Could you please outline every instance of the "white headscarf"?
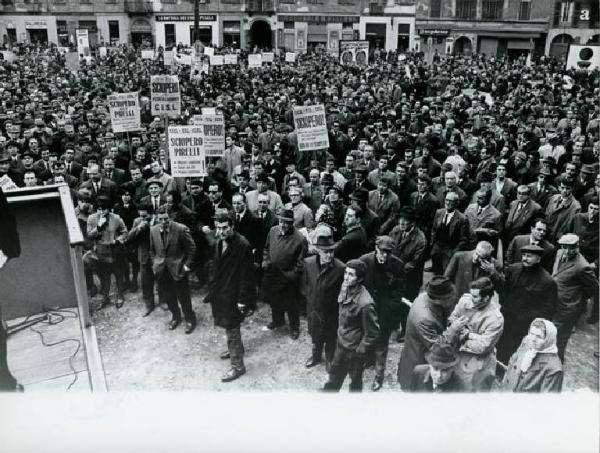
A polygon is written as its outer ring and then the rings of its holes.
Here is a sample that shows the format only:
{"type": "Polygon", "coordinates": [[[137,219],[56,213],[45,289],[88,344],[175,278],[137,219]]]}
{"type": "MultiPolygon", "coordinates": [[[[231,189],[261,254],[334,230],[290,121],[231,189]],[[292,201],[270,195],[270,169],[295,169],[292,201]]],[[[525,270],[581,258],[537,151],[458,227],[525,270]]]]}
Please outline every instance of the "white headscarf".
{"type": "MultiPolygon", "coordinates": [[[[543,345],[538,349],[533,348],[531,345],[528,345],[529,348],[525,351],[521,359],[520,365],[519,369],[523,372],[527,372],[531,365],[537,354],[548,353],[557,353],[558,351],[556,343],[557,333],[557,327],[551,322],[542,318],[536,318],[531,325],[540,321],[544,323],[546,335],[543,345]]],[[[523,343],[527,342],[527,337],[524,337],[523,343]]]]}

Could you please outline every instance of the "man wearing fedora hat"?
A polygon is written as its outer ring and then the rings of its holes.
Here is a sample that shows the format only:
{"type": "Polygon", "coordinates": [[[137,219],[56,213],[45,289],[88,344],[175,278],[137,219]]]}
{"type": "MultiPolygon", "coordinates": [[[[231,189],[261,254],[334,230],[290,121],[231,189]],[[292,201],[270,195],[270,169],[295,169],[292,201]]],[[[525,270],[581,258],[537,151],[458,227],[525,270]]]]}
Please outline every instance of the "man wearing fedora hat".
{"type": "Polygon", "coordinates": [[[410,385],[407,391],[416,392],[426,392],[439,393],[460,392],[464,390],[464,386],[461,380],[455,372],[455,370],[458,360],[454,347],[446,342],[441,341],[433,344],[430,349],[425,355],[426,364],[417,365],[413,371],[410,385]]]}
{"type": "Polygon", "coordinates": [[[457,299],[456,291],[451,281],[444,276],[434,276],[429,282],[425,291],[416,298],[409,312],[406,329],[405,342],[398,368],[398,381],[403,389],[409,389],[414,368],[418,365],[426,363],[425,354],[433,344],[443,339],[452,345],[457,340],[459,332],[468,322],[468,318],[463,316],[457,318],[446,328],[447,318],[457,299]]]}
{"type": "Polygon", "coordinates": [[[219,209],[215,214],[214,218],[217,241],[214,248],[208,292],[203,302],[211,304],[212,311],[215,325],[225,329],[227,340],[228,350],[221,354],[221,358],[231,360],[231,367],[222,378],[222,382],[230,382],[245,374],[246,370],[243,360],[244,350],[241,335],[240,326],[246,315],[250,313],[255,307],[256,301],[256,293],[252,247],[246,238],[234,231],[234,222],[231,214],[226,210],[219,209]]]}
{"type": "Polygon", "coordinates": [[[365,189],[359,188],[352,193],[350,206],[358,206],[363,212],[360,222],[364,229],[367,236],[367,248],[372,249],[374,243],[375,237],[378,233],[381,224],[381,220],[377,214],[369,208],[368,203],[369,192],[365,189]]]}
{"type": "Polygon", "coordinates": [[[278,225],[272,227],[268,233],[263,252],[262,267],[264,271],[263,282],[263,296],[265,301],[271,305],[272,313],[272,320],[267,327],[272,330],[285,324],[284,315],[287,310],[291,337],[295,341],[299,336],[299,315],[301,300],[299,289],[300,279],[308,246],[305,237],[293,227],[294,217],[292,209],[283,208],[278,215],[278,225]]]}
{"type": "Polygon", "coordinates": [[[338,306],[337,299],[343,279],[345,265],[338,259],[334,257],[335,244],[332,236],[321,236],[317,237],[316,243],[317,255],[305,258],[301,289],[307,303],[307,315],[308,331],[312,340],[312,354],[306,362],[306,367],[312,367],[321,362],[323,349],[325,349],[325,363],[328,370],[333,358],[336,345],[336,336],[338,324],[338,306]]]}

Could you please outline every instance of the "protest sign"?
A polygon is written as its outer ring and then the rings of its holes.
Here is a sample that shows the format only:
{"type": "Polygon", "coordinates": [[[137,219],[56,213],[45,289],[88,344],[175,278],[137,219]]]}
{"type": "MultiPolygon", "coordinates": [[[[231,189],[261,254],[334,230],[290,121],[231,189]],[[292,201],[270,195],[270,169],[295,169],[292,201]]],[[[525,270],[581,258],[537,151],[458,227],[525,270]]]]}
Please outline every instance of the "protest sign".
{"type": "Polygon", "coordinates": [[[224,59],[223,55],[215,55],[210,57],[210,65],[215,66],[222,66],[224,63],[224,59]]]}
{"type": "Polygon", "coordinates": [[[171,167],[171,175],[174,177],[193,177],[206,175],[206,157],[205,153],[202,127],[197,125],[189,125],[185,126],[169,126],[168,131],[168,144],[169,156],[171,167]]]}
{"type": "Polygon", "coordinates": [[[297,134],[299,151],[307,151],[323,149],[329,147],[329,141],[326,123],[325,110],[324,105],[320,104],[319,105],[303,106],[294,107],[293,114],[295,127],[297,134]]]}
{"type": "Polygon", "coordinates": [[[181,113],[181,96],[178,76],[162,75],[151,76],[151,115],[165,115],[171,117],[178,117],[181,113]]]}
{"type": "Polygon", "coordinates": [[[100,59],[101,58],[106,58],[107,54],[107,48],[105,47],[99,47],[98,50],[100,59]]]}
{"type": "Polygon", "coordinates": [[[174,55],[172,51],[164,51],[163,54],[163,66],[170,66],[173,62],[173,57],[174,55]]]}
{"type": "Polygon", "coordinates": [[[144,59],[154,59],[154,50],[142,50],[141,53],[141,58],[144,59]]]}
{"type": "Polygon", "coordinates": [[[140,108],[138,96],[138,92],[129,92],[110,95],[107,97],[109,105],[110,115],[113,132],[117,133],[135,131],[141,129],[140,114],[140,108]]]}
{"type": "Polygon", "coordinates": [[[294,52],[286,52],[285,55],[285,61],[288,62],[292,63],[296,61],[296,53],[294,52]]]}
{"type": "Polygon", "coordinates": [[[342,40],[339,43],[340,64],[345,65],[350,65],[354,64],[361,65],[368,65],[369,55],[369,42],[367,41],[342,40]]]}
{"type": "Polygon", "coordinates": [[[205,47],[204,50],[204,54],[210,57],[215,55],[215,49],[211,47],[205,47]]]}
{"type": "Polygon", "coordinates": [[[224,57],[224,64],[227,65],[236,65],[238,62],[238,56],[235,54],[225,54],[224,57]]]}
{"type": "Polygon", "coordinates": [[[274,60],[274,53],[272,52],[263,52],[262,55],[262,62],[265,63],[272,63],[274,60]]]}
{"type": "Polygon", "coordinates": [[[600,69],[600,46],[587,44],[588,45],[570,44],[569,47],[566,65],[566,69],[569,70],[573,69],[580,70],[591,71],[595,69],[600,69]]]}
{"type": "Polygon", "coordinates": [[[225,128],[223,115],[219,114],[209,114],[204,112],[206,108],[202,108],[203,114],[201,115],[194,115],[192,118],[192,124],[202,127],[204,142],[205,155],[208,157],[220,157],[223,155],[225,148],[225,128]]]}
{"type": "Polygon", "coordinates": [[[2,53],[4,61],[9,62],[15,61],[16,58],[14,53],[11,51],[4,51],[0,52],[2,53]]]}
{"type": "Polygon", "coordinates": [[[3,191],[9,191],[13,190],[18,189],[18,187],[10,177],[6,174],[1,177],[0,178],[0,189],[1,187],[3,191]]]}
{"type": "Polygon", "coordinates": [[[88,29],[76,29],[77,45],[77,52],[79,57],[82,58],[91,56],[88,35],[88,29]]]}
{"type": "Polygon", "coordinates": [[[479,98],[483,95],[485,99],[485,103],[490,106],[494,105],[493,104],[493,98],[490,92],[478,91],[474,89],[464,89],[460,92],[465,95],[472,97],[477,96],[477,98],[479,98]]]}
{"type": "Polygon", "coordinates": [[[262,55],[260,54],[249,54],[248,57],[248,68],[260,68],[262,65],[262,55]]]}
{"type": "Polygon", "coordinates": [[[79,58],[79,56],[77,52],[70,52],[65,55],[66,60],[66,64],[65,62],[67,68],[72,71],[78,71],[80,67],[79,58]]]}

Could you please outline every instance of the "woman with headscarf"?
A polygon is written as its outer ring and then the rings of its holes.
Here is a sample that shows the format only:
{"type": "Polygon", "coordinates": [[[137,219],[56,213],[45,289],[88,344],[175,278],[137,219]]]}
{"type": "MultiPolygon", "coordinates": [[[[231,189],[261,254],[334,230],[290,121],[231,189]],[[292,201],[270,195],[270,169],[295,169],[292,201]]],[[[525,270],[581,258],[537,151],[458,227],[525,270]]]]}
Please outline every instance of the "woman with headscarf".
{"type": "Polygon", "coordinates": [[[556,343],[557,329],[553,322],[537,317],[530,326],[528,335],[523,340],[520,346],[510,359],[506,373],[502,382],[502,389],[506,391],[519,392],[560,392],[562,387],[563,374],[561,361],[558,356],[558,351],[556,343]]]}

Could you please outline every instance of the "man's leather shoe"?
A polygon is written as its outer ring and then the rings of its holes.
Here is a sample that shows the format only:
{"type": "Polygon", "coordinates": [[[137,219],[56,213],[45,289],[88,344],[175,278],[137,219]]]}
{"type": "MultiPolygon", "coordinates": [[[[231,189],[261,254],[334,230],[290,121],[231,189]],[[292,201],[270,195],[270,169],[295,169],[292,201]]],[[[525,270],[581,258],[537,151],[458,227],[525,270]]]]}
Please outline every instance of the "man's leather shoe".
{"type": "Polygon", "coordinates": [[[97,295],[98,291],[97,287],[96,286],[92,286],[88,291],[90,297],[95,297],[97,295]]]}
{"type": "Polygon", "coordinates": [[[168,326],[169,330],[173,330],[180,324],[181,320],[176,319],[172,319],[169,323],[168,326]]]}
{"type": "Polygon", "coordinates": [[[103,298],[103,299],[98,309],[98,311],[103,309],[109,305],[110,303],[110,299],[108,298],[103,298]]]}
{"type": "Polygon", "coordinates": [[[598,315],[592,316],[594,315],[590,315],[587,320],[587,323],[590,324],[595,324],[599,322],[599,318],[598,315]]]}
{"type": "Polygon", "coordinates": [[[299,337],[299,331],[295,330],[293,330],[290,332],[290,336],[292,340],[297,340],[299,337]]]}
{"type": "Polygon", "coordinates": [[[230,359],[230,353],[229,351],[225,351],[220,354],[220,358],[224,360],[229,359],[230,359]]]}
{"type": "Polygon", "coordinates": [[[268,324],[267,327],[269,330],[273,330],[284,325],[283,323],[278,323],[272,322],[268,324]]]}
{"type": "Polygon", "coordinates": [[[146,308],[145,312],[143,313],[142,317],[146,317],[152,313],[154,311],[155,307],[154,304],[152,307],[146,308]]]}
{"type": "Polygon", "coordinates": [[[221,379],[222,382],[229,382],[234,380],[240,377],[246,373],[246,372],[245,368],[239,369],[231,368],[231,369],[226,372],[226,373],[221,379]]]}
{"type": "Polygon", "coordinates": [[[133,292],[137,292],[138,290],[138,286],[137,281],[132,281],[129,286],[130,291],[133,292]]]}
{"type": "Polygon", "coordinates": [[[320,363],[321,363],[321,359],[317,357],[312,356],[306,361],[305,366],[306,368],[310,368],[315,366],[320,363]]]}
{"type": "Polygon", "coordinates": [[[185,327],[185,334],[189,334],[193,332],[196,326],[196,323],[188,322],[186,322],[185,327]]]}
{"type": "Polygon", "coordinates": [[[124,299],[120,297],[117,301],[115,305],[117,309],[120,309],[124,304],[124,299]]]}
{"type": "Polygon", "coordinates": [[[376,379],[377,380],[374,380],[371,386],[371,390],[375,392],[381,389],[383,383],[376,379]]]}

